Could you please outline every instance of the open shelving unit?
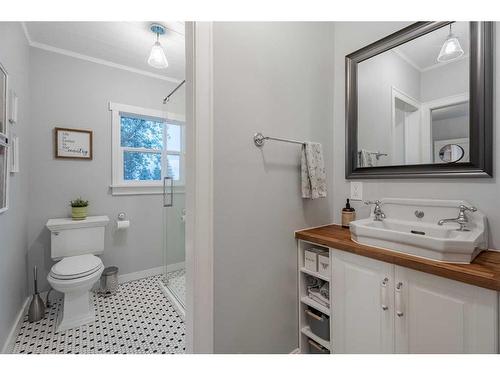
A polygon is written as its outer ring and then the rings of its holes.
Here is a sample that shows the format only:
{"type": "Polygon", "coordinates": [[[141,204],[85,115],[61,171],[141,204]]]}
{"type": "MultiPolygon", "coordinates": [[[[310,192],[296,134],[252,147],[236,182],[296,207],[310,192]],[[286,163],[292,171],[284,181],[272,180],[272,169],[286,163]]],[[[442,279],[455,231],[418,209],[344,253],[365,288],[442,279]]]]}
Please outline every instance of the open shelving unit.
{"type": "Polygon", "coordinates": [[[319,245],[310,243],[306,241],[299,240],[297,244],[298,250],[298,287],[299,309],[298,313],[299,321],[299,345],[300,353],[309,354],[309,349],[308,340],[311,339],[333,353],[333,342],[321,338],[312,332],[307,322],[305,310],[310,307],[322,313],[330,318],[330,340],[332,336],[332,315],[331,311],[332,301],[332,287],[330,284],[330,307],[326,307],[308,296],[307,292],[306,277],[311,276],[330,283],[331,279],[331,275],[327,276],[305,268],[304,263],[304,251],[312,248],[321,249],[328,253],[330,258],[330,271],[331,269],[331,256],[330,251],[327,247],[323,247],[319,245]]]}

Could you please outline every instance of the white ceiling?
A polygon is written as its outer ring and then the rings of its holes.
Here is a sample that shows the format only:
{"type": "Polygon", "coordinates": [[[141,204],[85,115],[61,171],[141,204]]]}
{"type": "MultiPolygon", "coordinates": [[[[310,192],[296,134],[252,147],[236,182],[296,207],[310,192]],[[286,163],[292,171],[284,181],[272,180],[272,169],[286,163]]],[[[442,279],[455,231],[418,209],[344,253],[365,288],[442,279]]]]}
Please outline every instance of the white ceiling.
{"type": "Polygon", "coordinates": [[[146,64],[149,53],[156,37],[149,29],[151,22],[25,22],[26,29],[33,46],[40,47],[48,46],[64,50],[136,69],[179,80],[183,80],[185,76],[185,53],[184,22],[157,22],[167,27],[166,33],[160,37],[160,41],[165,50],[169,66],[165,69],[157,69],[146,64]]]}
{"type": "MultiPolygon", "coordinates": [[[[398,53],[418,69],[424,71],[442,64],[437,62],[437,58],[441,48],[449,33],[449,26],[446,26],[395,48],[396,52],[398,53]]],[[[469,22],[454,22],[452,25],[452,31],[458,39],[464,51],[464,56],[469,55],[469,22]]]]}
{"type": "Polygon", "coordinates": [[[462,103],[435,109],[432,110],[432,120],[435,121],[439,121],[439,120],[455,118],[469,115],[469,102],[462,103]]]}

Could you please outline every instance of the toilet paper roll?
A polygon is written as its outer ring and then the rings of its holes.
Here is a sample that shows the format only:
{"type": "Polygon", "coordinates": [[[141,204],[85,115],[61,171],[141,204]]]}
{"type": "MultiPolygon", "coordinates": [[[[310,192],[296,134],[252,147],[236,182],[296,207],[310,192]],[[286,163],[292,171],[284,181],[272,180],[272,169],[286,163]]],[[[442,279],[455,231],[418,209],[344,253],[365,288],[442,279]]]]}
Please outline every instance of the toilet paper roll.
{"type": "Polygon", "coordinates": [[[128,220],[120,220],[122,221],[117,221],[117,229],[119,230],[123,230],[129,228],[130,224],[130,221],[128,220]]]}

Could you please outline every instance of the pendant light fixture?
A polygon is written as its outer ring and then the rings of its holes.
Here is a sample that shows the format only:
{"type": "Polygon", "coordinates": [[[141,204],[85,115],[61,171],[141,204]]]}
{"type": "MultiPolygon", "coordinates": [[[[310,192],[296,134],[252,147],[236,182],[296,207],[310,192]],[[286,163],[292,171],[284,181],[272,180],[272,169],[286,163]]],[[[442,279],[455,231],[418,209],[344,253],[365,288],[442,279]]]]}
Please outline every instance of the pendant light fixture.
{"type": "Polygon", "coordinates": [[[450,29],[449,34],[447,38],[442,46],[439,54],[437,58],[437,62],[446,62],[451,61],[460,57],[464,54],[464,52],[460,44],[458,39],[452,32],[452,24],[450,24],[450,29]]]}
{"type": "Polygon", "coordinates": [[[156,41],[152,47],[148,60],[148,64],[153,67],[159,69],[164,69],[168,67],[168,62],[164,50],[159,41],[159,36],[165,34],[165,26],[158,24],[153,24],[149,27],[151,31],[156,34],[156,41]]]}

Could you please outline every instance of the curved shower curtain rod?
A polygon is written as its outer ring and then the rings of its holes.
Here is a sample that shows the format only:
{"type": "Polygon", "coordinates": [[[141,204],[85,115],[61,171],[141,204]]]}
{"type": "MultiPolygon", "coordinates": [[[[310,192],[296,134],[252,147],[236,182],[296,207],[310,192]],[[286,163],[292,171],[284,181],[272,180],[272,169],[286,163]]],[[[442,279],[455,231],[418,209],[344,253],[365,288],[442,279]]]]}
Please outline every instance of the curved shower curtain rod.
{"type": "Polygon", "coordinates": [[[166,104],[169,100],[172,95],[184,84],[185,84],[186,80],[183,80],[180,84],[173,89],[163,100],[163,104],[166,104]]]}

